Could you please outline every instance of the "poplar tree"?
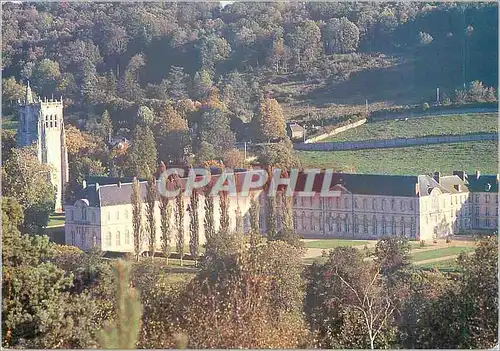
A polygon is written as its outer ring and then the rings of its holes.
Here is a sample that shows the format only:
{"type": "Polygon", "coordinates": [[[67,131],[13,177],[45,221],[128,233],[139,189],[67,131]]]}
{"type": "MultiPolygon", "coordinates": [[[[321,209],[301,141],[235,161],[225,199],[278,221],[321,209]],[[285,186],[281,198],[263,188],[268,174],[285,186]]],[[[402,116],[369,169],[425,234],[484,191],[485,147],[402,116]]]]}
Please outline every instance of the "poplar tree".
{"type": "Polygon", "coordinates": [[[182,191],[180,191],[176,198],[176,222],[177,236],[176,245],[177,251],[179,255],[180,263],[181,267],[183,265],[184,247],[184,200],[182,191]]]}
{"type": "Polygon", "coordinates": [[[136,290],[130,287],[130,265],[126,262],[122,260],[118,260],[116,264],[116,274],[118,287],[117,291],[116,312],[116,320],[103,329],[100,333],[101,346],[105,349],[136,349],[141,328],[142,308],[138,294],[136,290]]]}
{"type": "Polygon", "coordinates": [[[193,190],[190,200],[190,241],[189,243],[190,253],[196,263],[197,263],[199,254],[199,199],[199,195],[197,191],[193,190]]]}
{"type": "Polygon", "coordinates": [[[219,199],[220,209],[220,228],[219,232],[221,233],[223,237],[227,237],[229,232],[230,227],[229,210],[229,198],[227,193],[225,192],[221,192],[220,195],[219,199]]]}
{"type": "Polygon", "coordinates": [[[140,182],[135,177],[132,184],[132,194],[131,196],[132,212],[133,238],[134,242],[134,252],[136,260],[138,262],[141,251],[143,236],[142,229],[142,201],[140,191],[140,182]]]}
{"type": "Polygon", "coordinates": [[[268,240],[275,240],[277,239],[277,235],[276,214],[277,209],[276,208],[276,200],[274,196],[266,196],[266,214],[267,236],[268,240]]]}
{"type": "Polygon", "coordinates": [[[259,244],[260,238],[260,228],[259,224],[260,208],[258,198],[252,195],[251,201],[251,205],[249,210],[250,220],[250,245],[253,249],[255,247],[259,244]]]}
{"type": "Polygon", "coordinates": [[[205,195],[204,205],[205,213],[204,221],[205,237],[207,242],[212,239],[215,235],[215,231],[214,208],[214,201],[213,196],[210,195],[208,191],[207,191],[205,195]]]}
{"type": "Polygon", "coordinates": [[[168,260],[170,255],[171,233],[172,230],[170,221],[172,216],[172,210],[169,197],[160,196],[160,220],[161,238],[161,242],[162,252],[167,261],[168,266],[168,260]]]}
{"type": "Polygon", "coordinates": [[[156,248],[156,224],[155,211],[157,194],[156,183],[156,179],[152,175],[147,182],[146,207],[146,215],[148,235],[149,245],[149,252],[153,260],[155,254],[156,248]]]}

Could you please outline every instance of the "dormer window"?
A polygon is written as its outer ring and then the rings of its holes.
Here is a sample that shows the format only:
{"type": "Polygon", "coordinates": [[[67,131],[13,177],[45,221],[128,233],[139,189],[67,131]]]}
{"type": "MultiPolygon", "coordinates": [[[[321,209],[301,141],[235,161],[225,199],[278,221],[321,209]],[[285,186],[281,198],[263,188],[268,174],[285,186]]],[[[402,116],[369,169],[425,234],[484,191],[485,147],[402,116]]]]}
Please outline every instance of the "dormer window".
{"type": "Polygon", "coordinates": [[[489,183],[487,183],[485,187],[485,191],[490,191],[491,187],[491,184],[489,183]]]}

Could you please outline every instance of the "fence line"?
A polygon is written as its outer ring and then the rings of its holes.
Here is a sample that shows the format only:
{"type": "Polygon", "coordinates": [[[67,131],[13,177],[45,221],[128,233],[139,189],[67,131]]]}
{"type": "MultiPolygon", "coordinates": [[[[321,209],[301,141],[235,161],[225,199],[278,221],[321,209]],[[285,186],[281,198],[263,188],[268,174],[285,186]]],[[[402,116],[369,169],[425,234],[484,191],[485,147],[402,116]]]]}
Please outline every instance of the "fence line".
{"type": "Polygon", "coordinates": [[[367,149],[390,148],[422,145],[448,143],[489,140],[498,140],[498,133],[476,133],[478,134],[458,135],[452,135],[434,136],[410,138],[400,138],[390,139],[372,140],[345,142],[304,143],[296,144],[294,145],[294,149],[308,151],[329,151],[352,150],[367,149]]]}
{"type": "Polygon", "coordinates": [[[367,119],[363,119],[358,121],[335,129],[329,132],[307,139],[304,143],[313,143],[324,139],[329,137],[340,133],[350,129],[353,128],[360,126],[367,122],[367,119]]]}

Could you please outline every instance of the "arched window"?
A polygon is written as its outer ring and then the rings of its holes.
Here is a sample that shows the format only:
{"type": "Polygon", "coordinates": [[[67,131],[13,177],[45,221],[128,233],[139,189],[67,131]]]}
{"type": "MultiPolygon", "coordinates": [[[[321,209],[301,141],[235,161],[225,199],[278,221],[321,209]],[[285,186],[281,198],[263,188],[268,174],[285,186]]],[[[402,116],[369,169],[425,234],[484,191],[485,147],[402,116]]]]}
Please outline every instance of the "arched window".
{"type": "Polygon", "coordinates": [[[376,216],[373,216],[372,219],[373,234],[376,236],[378,235],[377,220],[376,216]]]}
{"type": "Polygon", "coordinates": [[[392,218],[391,229],[392,227],[392,235],[397,235],[396,228],[396,220],[394,216],[392,218]]]}
{"type": "Polygon", "coordinates": [[[71,234],[71,245],[75,245],[76,244],[76,240],[75,233],[72,229],[71,234]]]}
{"type": "Polygon", "coordinates": [[[54,121],[54,127],[57,127],[57,121],[58,120],[54,121]]]}
{"type": "Polygon", "coordinates": [[[404,236],[405,236],[405,224],[404,217],[401,217],[401,235],[404,236]]]}
{"type": "Polygon", "coordinates": [[[126,228],[125,235],[125,245],[130,245],[130,231],[127,229],[126,228]]]}
{"type": "Polygon", "coordinates": [[[301,218],[302,217],[301,223],[302,221],[301,225],[302,223],[302,229],[304,230],[308,229],[306,227],[306,216],[304,211],[303,210],[302,214],[301,218]]]}
{"type": "Polygon", "coordinates": [[[359,226],[358,219],[357,215],[354,215],[353,218],[353,229],[354,233],[359,233],[359,226]]]}
{"type": "Polygon", "coordinates": [[[387,235],[387,225],[385,216],[383,216],[382,219],[382,233],[383,235],[387,235]]]}
{"type": "Polygon", "coordinates": [[[363,230],[364,234],[367,234],[368,232],[368,222],[367,217],[365,214],[363,217],[363,230]]]}
{"type": "Polygon", "coordinates": [[[367,203],[367,199],[363,199],[363,210],[366,210],[368,206],[367,203]]]}
{"type": "Polygon", "coordinates": [[[344,221],[345,227],[345,232],[348,233],[350,232],[350,223],[349,216],[346,216],[344,221]]]}
{"type": "Polygon", "coordinates": [[[121,244],[121,235],[120,231],[117,231],[116,238],[116,246],[118,246],[118,248],[121,244]]]}
{"type": "Polygon", "coordinates": [[[336,208],[340,208],[340,197],[337,197],[336,200],[336,208]]]}
{"type": "Polygon", "coordinates": [[[376,199],[373,199],[372,202],[372,210],[376,210],[376,199]]]}
{"type": "Polygon", "coordinates": [[[386,200],[384,199],[382,199],[381,204],[381,210],[385,210],[386,206],[386,200]]]}
{"type": "Polygon", "coordinates": [[[332,214],[330,212],[329,217],[328,223],[329,227],[329,232],[333,232],[334,223],[334,219],[332,214]]]}
{"type": "Polygon", "coordinates": [[[112,241],[111,232],[107,232],[105,239],[105,244],[108,248],[109,247],[112,245],[112,241]]]}

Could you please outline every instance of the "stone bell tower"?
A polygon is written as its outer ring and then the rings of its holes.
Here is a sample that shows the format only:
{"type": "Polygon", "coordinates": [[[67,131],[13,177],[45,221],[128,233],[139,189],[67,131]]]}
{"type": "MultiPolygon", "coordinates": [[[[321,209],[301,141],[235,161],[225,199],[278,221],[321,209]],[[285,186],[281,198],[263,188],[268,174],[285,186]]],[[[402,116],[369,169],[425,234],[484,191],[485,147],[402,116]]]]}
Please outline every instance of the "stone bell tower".
{"type": "Polygon", "coordinates": [[[38,152],[38,158],[41,163],[52,165],[51,181],[55,188],[56,192],[55,212],[62,212],[64,201],[64,192],[65,186],[69,179],[68,160],[65,138],[62,97],[58,100],[44,98],[44,100],[34,98],[28,81],[24,101],[19,101],[19,123],[17,135],[17,142],[19,146],[27,146],[35,144],[38,152]]]}

